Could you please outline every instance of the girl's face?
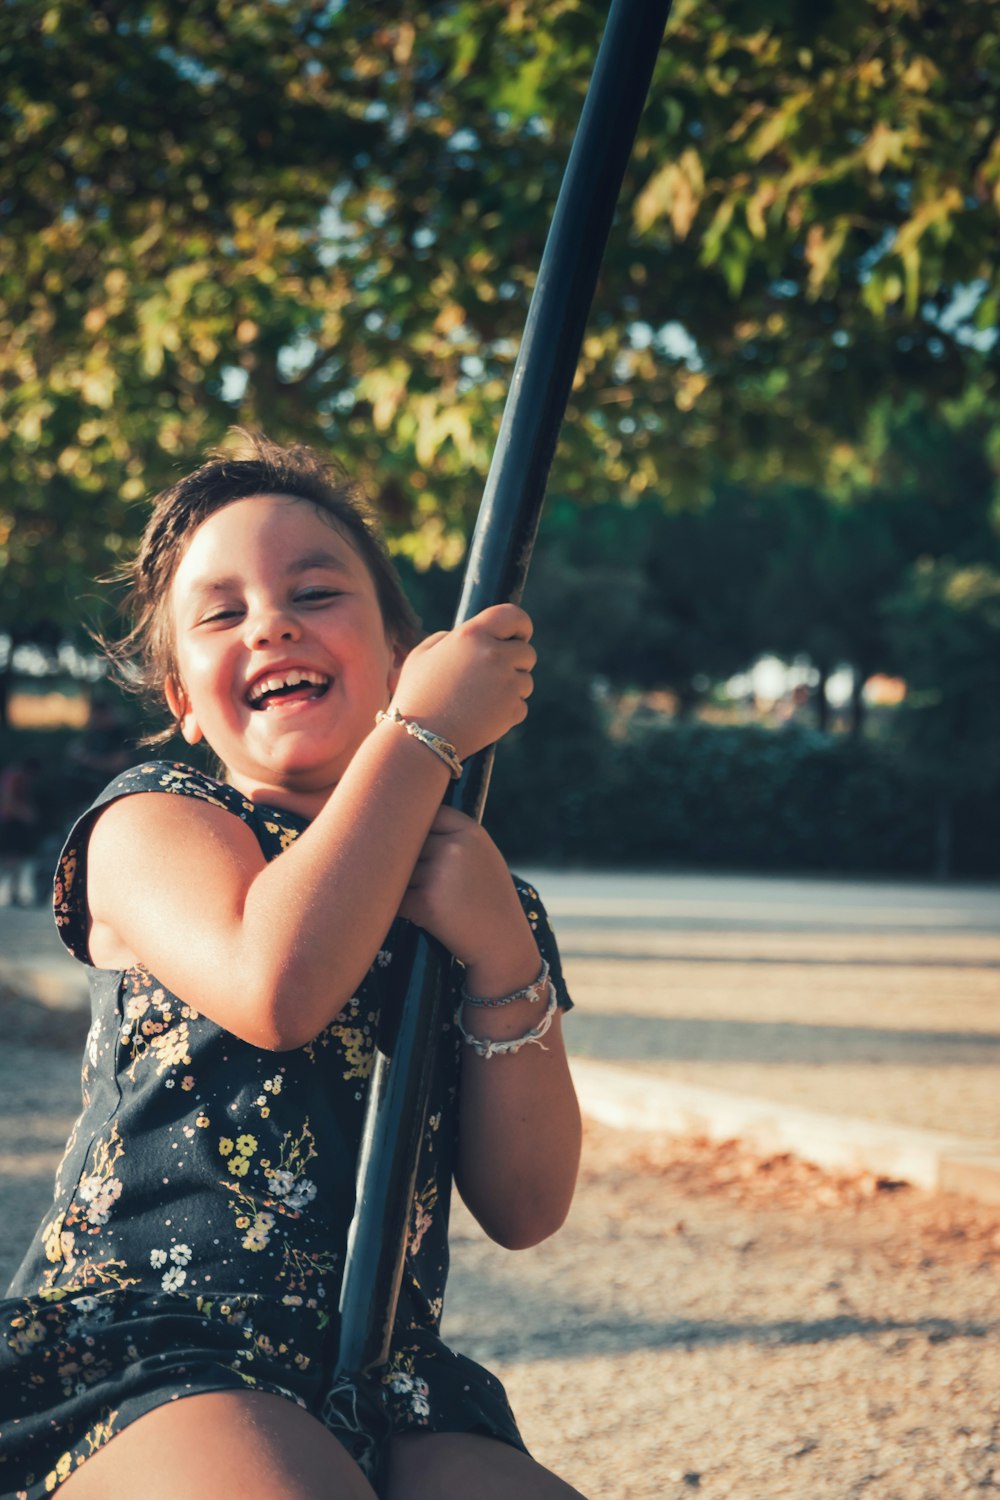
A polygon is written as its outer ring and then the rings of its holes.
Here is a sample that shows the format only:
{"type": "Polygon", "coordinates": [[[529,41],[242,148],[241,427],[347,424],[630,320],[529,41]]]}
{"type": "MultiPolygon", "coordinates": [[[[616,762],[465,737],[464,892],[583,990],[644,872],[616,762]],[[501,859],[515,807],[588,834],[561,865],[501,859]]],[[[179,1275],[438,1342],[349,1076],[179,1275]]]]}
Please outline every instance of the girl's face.
{"type": "Polygon", "coordinates": [[[312,816],[326,799],[394,691],[404,654],[388,640],[372,576],[351,543],[309,502],[278,494],[233,501],[207,518],[193,534],[171,583],[170,604],[178,679],[167,682],[167,700],[190,744],[204,738],[225,764],[230,781],[248,796],[312,816]]]}

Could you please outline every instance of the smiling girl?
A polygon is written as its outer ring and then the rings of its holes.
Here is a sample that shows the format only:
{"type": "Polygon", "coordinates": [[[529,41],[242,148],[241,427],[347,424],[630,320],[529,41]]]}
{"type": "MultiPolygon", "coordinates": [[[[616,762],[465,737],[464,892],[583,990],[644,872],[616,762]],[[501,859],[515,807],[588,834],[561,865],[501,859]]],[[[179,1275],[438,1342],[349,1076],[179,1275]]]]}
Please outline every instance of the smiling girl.
{"type": "Polygon", "coordinates": [[[221,780],[173,762],[153,761],[118,776],[73,828],[56,877],[56,917],[64,942],[89,969],[93,1017],[84,1064],[82,1109],[57,1176],[55,1199],[0,1310],[0,1489],[25,1500],[58,1492],[61,1500],[207,1500],[238,1493],[242,1500],[362,1500],[363,1496],[562,1500],[577,1493],[528,1457],[498,1380],[445,1345],[438,1332],[447,1270],[447,1212],[452,1177],[485,1231],[508,1248],[533,1247],[559,1227],[571,1201],[579,1153],[579,1117],[560,1032],[564,995],[557,952],[536,892],[514,879],[484,829],[440,802],[457,766],[524,718],[535,659],[528,616],[507,604],[423,641],[380,538],[354,487],[308,451],[253,440],[239,456],[215,458],[159,497],[131,572],[132,630],[114,653],[133,681],[165,703],[187,743],[207,742],[225,771],[221,780]],[[459,961],[454,1020],[441,1037],[383,1402],[391,1437],[344,1427],[330,1400],[339,1292],[373,1038],[400,995],[393,957],[404,921],[431,932],[459,961]]]}

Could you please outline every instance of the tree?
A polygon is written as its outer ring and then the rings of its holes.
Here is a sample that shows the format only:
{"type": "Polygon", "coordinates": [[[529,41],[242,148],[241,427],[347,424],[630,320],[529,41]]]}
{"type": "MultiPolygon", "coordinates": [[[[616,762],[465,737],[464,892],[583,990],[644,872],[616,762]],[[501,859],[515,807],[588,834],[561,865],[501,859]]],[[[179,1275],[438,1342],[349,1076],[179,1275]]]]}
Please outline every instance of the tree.
{"type": "MultiPolygon", "coordinates": [[[[0,112],[0,544],[18,597],[32,591],[58,612],[64,602],[36,585],[38,558],[55,545],[75,576],[126,547],[139,521],[132,504],[239,420],[335,448],[373,485],[414,557],[455,560],[480,487],[540,251],[606,9],[602,0],[389,0],[375,8],[272,0],[95,0],[10,0],[0,14],[5,90],[0,112]]],[[[996,233],[1000,181],[999,58],[990,0],[943,7],[928,0],[743,0],[722,10],[677,0],[585,345],[553,486],[572,495],[705,495],[719,475],[816,477],[858,435],[873,392],[954,394],[978,382],[995,393],[996,233]]]]}
{"type": "Polygon", "coordinates": [[[1000,739],[1000,548],[993,565],[960,566],[952,560],[925,561],[914,569],[906,585],[886,606],[888,625],[909,688],[900,729],[912,773],[930,792],[938,807],[938,874],[947,875],[951,870],[954,808],[957,797],[985,798],[1000,791],[1000,770],[995,749],[1000,739]]]}
{"type": "Polygon", "coordinates": [[[533,616],[547,676],[556,678],[562,693],[586,696],[596,678],[604,677],[617,689],[670,689],[676,696],[681,714],[691,712],[714,682],[746,667],[761,649],[753,633],[759,581],[769,547],[776,539],[767,504],[751,493],[727,487],[697,510],[669,510],[652,497],[627,508],[609,501],[582,508],[561,497],[553,502],[543,520],[525,601],[533,616]]]}
{"type": "MultiPolygon", "coordinates": [[[[90,581],[129,548],[143,518],[138,502],[240,421],[335,449],[376,491],[402,550],[417,564],[458,561],[486,467],[540,251],[604,17],[603,0],[441,0],[421,7],[399,0],[371,8],[278,0],[98,0],[12,0],[0,12],[0,503],[1,631],[38,636],[68,630],[90,581]]],[[[723,12],[678,0],[620,208],[553,477],[553,488],[576,498],[663,495],[676,505],[704,502],[727,481],[824,480],[868,459],[860,444],[874,390],[892,405],[914,390],[933,400],[978,389],[995,416],[997,272],[993,253],[1000,193],[999,60],[988,0],[944,8],[923,0],[827,0],[823,6],[744,0],[723,12]]]]}

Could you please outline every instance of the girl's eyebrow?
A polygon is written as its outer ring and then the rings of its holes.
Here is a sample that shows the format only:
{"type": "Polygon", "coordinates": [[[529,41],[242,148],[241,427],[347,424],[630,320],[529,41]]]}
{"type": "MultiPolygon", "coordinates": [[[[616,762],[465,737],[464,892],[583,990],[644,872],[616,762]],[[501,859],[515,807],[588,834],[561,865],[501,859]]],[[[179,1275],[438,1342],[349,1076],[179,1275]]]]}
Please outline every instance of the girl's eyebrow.
{"type": "MultiPolygon", "coordinates": [[[[348,566],[344,559],[335,553],[321,549],[308,553],[290,562],[287,569],[288,576],[295,576],[313,569],[326,569],[344,573],[348,571],[348,566]]],[[[198,600],[218,593],[222,593],[239,588],[242,581],[236,574],[224,577],[204,580],[195,583],[191,591],[193,599],[198,600]]]]}
{"type": "Polygon", "coordinates": [[[343,557],[336,553],[320,549],[309,553],[294,561],[289,565],[288,572],[293,575],[316,568],[324,568],[344,572],[348,571],[348,566],[343,557]]]}

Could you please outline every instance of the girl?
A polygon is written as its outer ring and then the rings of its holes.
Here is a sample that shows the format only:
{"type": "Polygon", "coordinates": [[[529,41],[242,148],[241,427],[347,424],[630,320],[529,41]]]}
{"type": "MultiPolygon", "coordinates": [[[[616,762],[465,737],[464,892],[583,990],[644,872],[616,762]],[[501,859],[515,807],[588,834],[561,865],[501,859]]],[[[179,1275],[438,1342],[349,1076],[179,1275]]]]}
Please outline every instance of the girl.
{"type": "Polygon", "coordinates": [[[94,1015],[84,1062],[83,1107],[57,1176],[55,1201],[9,1291],[0,1343],[0,1490],[24,1500],[57,1492],[61,1500],[219,1500],[361,1500],[364,1496],[554,1500],[578,1494],[528,1457],[498,1381],[440,1341],[450,1177],[487,1233],[509,1248],[534,1247],[563,1222],[576,1180],[580,1125],[559,1028],[564,995],[556,950],[535,892],[514,881],[484,829],[440,803],[456,765],[524,719],[535,657],[527,615],[507,604],[422,641],[389,559],[353,488],[305,449],[283,450],[257,439],[246,456],[212,460],[159,497],[130,576],[134,627],[116,654],[135,682],[163,693],[177,729],[192,746],[204,739],[225,769],[223,782],[181,765],[154,761],[119,775],[73,828],[56,876],[56,917],[65,943],[90,969],[94,1015]],[[338,1297],[373,1033],[399,996],[392,965],[401,918],[436,936],[463,966],[453,1022],[441,1039],[389,1366],[381,1383],[391,1439],[345,1430],[328,1396],[338,1328],[338,1297]]]}

